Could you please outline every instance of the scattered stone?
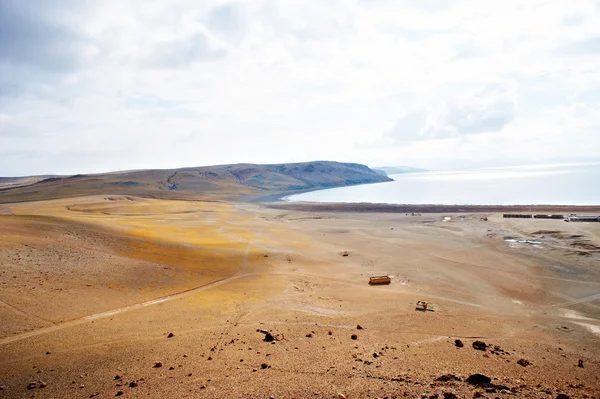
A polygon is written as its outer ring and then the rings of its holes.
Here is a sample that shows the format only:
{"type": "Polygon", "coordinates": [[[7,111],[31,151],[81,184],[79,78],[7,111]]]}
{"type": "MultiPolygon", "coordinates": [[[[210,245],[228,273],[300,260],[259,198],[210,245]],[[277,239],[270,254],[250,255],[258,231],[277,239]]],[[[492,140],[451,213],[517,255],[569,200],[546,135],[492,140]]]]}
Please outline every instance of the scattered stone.
{"type": "Polygon", "coordinates": [[[91,396],[88,397],[92,398],[100,395],[100,394],[99,392],[95,392],[89,395],[91,396]]]}
{"type": "Polygon", "coordinates": [[[359,323],[356,328],[358,329],[356,330],[362,330],[363,328],[359,323]]]}
{"type": "Polygon", "coordinates": [[[86,385],[82,384],[78,387],[81,389],[85,388],[85,386],[86,385]]]}
{"type": "Polygon", "coordinates": [[[484,396],[481,392],[477,391],[476,390],[473,394],[473,398],[479,398],[484,396]]]}
{"type": "Polygon", "coordinates": [[[154,368],[158,368],[162,367],[162,362],[156,362],[153,367],[154,368]]]}
{"type": "Polygon", "coordinates": [[[263,340],[266,342],[273,342],[277,341],[277,339],[271,332],[264,330],[262,330],[258,329],[257,332],[263,333],[265,336],[263,340]]]}
{"type": "Polygon", "coordinates": [[[580,368],[584,368],[583,360],[580,359],[578,362],[578,367],[580,368]]]}
{"type": "Polygon", "coordinates": [[[462,380],[458,377],[452,374],[445,374],[435,379],[435,381],[443,382],[454,381],[460,381],[462,380]]]}
{"type": "Polygon", "coordinates": [[[307,338],[311,338],[312,337],[312,333],[307,333],[306,336],[307,338]]]}
{"type": "Polygon", "coordinates": [[[210,355],[207,359],[208,361],[212,360],[212,358],[210,355]]]}
{"type": "Polygon", "coordinates": [[[487,345],[482,341],[477,340],[479,341],[474,341],[472,345],[475,350],[486,351],[487,349],[487,345]]]}
{"type": "Polygon", "coordinates": [[[122,391],[118,391],[115,395],[116,397],[121,396],[125,393],[122,391]]]}
{"type": "Polygon", "coordinates": [[[459,339],[456,339],[455,342],[455,346],[460,348],[464,347],[464,346],[463,342],[459,339]]]}
{"type": "Polygon", "coordinates": [[[491,382],[491,378],[482,374],[472,374],[467,378],[466,382],[472,385],[479,385],[490,384],[491,382]]]}
{"type": "Polygon", "coordinates": [[[207,388],[203,385],[199,387],[201,388],[199,389],[203,389],[207,388]]]}
{"type": "Polygon", "coordinates": [[[338,393],[338,399],[346,399],[346,396],[342,393],[338,393]]]}
{"type": "Polygon", "coordinates": [[[122,377],[119,375],[115,375],[114,380],[121,380],[122,377]]]}
{"type": "Polygon", "coordinates": [[[186,354],[183,355],[184,358],[189,356],[186,354]]]}
{"type": "Polygon", "coordinates": [[[261,365],[261,369],[266,369],[271,367],[271,366],[265,363],[262,363],[261,365]]]}
{"type": "Polygon", "coordinates": [[[0,385],[0,391],[2,391],[6,389],[6,386],[2,385],[1,387],[0,385]]]}
{"type": "Polygon", "coordinates": [[[357,340],[358,338],[359,337],[355,334],[352,334],[351,337],[352,340],[357,340]]]}
{"type": "Polygon", "coordinates": [[[172,370],[176,369],[172,366],[168,368],[170,369],[168,370],[172,370]]]}
{"type": "Polygon", "coordinates": [[[129,387],[132,388],[134,388],[138,386],[138,383],[134,381],[132,381],[129,383],[129,387]]]}
{"type": "Polygon", "coordinates": [[[50,355],[51,353],[52,352],[48,351],[47,350],[46,355],[50,355]]]}
{"type": "Polygon", "coordinates": [[[30,382],[27,387],[28,390],[36,389],[37,387],[37,383],[35,382],[30,382]]]}
{"type": "Polygon", "coordinates": [[[332,335],[332,331],[330,331],[329,330],[328,335],[332,335]]]}
{"type": "Polygon", "coordinates": [[[39,384],[39,388],[43,388],[47,387],[47,385],[44,381],[40,381],[39,384]]]}
{"type": "Polygon", "coordinates": [[[521,359],[517,361],[517,364],[522,365],[520,366],[526,367],[532,364],[527,360],[525,359],[521,359]]]}
{"type": "Polygon", "coordinates": [[[458,399],[458,398],[454,393],[450,392],[444,392],[443,394],[443,398],[446,399],[458,399]]]}
{"type": "Polygon", "coordinates": [[[556,396],[556,399],[570,399],[570,397],[568,395],[561,393],[556,396]]]}
{"type": "Polygon", "coordinates": [[[174,335],[172,332],[169,332],[167,336],[167,338],[171,338],[175,336],[174,335]]]}

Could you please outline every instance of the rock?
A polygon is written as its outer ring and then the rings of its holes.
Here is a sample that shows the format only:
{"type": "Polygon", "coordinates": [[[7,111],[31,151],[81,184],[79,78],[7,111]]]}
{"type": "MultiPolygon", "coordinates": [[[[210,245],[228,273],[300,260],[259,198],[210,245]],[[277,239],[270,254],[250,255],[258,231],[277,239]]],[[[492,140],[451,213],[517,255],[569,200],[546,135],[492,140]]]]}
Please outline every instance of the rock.
{"type": "Polygon", "coordinates": [[[174,335],[172,332],[169,332],[167,336],[167,338],[171,338],[175,336],[174,335]]]}
{"type": "Polygon", "coordinates": [[[187,354],[183,354],[184,359],[185,357],[189,357],[188,356],[187,354]]]}
{"type": "Polygon", "coordinates": [[[82,384],[78,387],[81,389],[85,388],[85,386],[86,385],[82,384]]]}
{"type": "Polygon", "coordinates": [[[119,375],[115,375],[114,380],[121,380],[122,377],[119,375]]]}
{"type": "Polygon", "coordinates": [[[479,398],[484,396],[481,392],[477,391],[476,390],[473,394],[473,398],[479,398]]]}
{"type": "Polygon", "coordinates": [[[172,370],[176,369],[172,366],[168,368],[170,369],[168,370],[172,370]]]}
{"type": "Polygon", "coordinates": [[[443,382],[452,381],[460,381],[462,380],[458,377],[452,374],[445,374],[435,379],[435,381],[443,382]]]}
{"type": "Polygon", "coordinates": [[[199,389],[205,389],[207,388],[203,385],[199,387],[201,388],[199,389]]]}
{"type": "Polygon", "coordinates": [[[46,355],[50,355],[51,353],[52,352],[48,351],[47,350],[46,355]]]}
{"type": "Polygon", "coordinates": [[[154,368],[158,368],[162,367],[162,362],[156,362],[153,367],[154,368]]]}
{"type": "Polygon", "coordinates": [[[117,396],[121,396],[125,393],[122,391],[118,391],[115,395],[115,396],[119,397],[117,396]]]}
{"type": "Polygon", "coordinates": [[[265,336],[263,340],[266,342],[274,342],[277,340],[276,338],[271,332],[263,330],[257,330],[260,332],[264,334],[265,334],[265,336]]]}
{"type": "Polygon", "coordinates": [[[570,399],[570,397],[568,395],[561,393],[556,396],[556,399],[570,399]]]}
{"type": "Polygon", "coordinates": [[[443,398],[446,399],[458,399],[458,398],[454,393],[450,392],[444,392],[443,394],[443,398]]]}
{"type": "Polygon", "coordinates": [[[271,367],[271,366],[265,363],[262,363],[261,365],[261,369],[266,369],[271,367]]]}
{"type": "Polygon", "coordinates": [[[207,359],[208,361],[212,360],[212,358],[210,355],[207,359]]]}
{"type": "Polygon", "coordinates": [[[491,378],[482,374],[472,374],[467,378],[466,382],[472,385],[482,385],[491,383],[491,378]]]}
{"type": "Polygon", "coordinates": [[[307,333],[306,336],[307,338],[311,338],[312,337],[312,333],[307,333]]]}
{"type": "Polygon", "coordinates": [[[474,341],[472,345],[475,350],[487,351],[487,345],[482,341],[474,341]]]}
{"type": "Polygon", "coordinates": [[[332,331],[330,331],[329,330],[328,335],[332,335],[332,331]]]}
{"type": "Polygon", "coordinates": [[[356,330],[362,330],[363,328],[359,323],[356,328],[358,329],[356,330]]]}
{"type": "Polygon", "coordinates": [[[90,394],[89,398],[92,398],[100,395],[100,394],[99,392],[95,392],[91,394],[90,394]]]}
{"type": "Polygon", "coordinates": [[[517,361],[517,364],[522,365],[520,366],[526,367],[530,365],[531,364],[528,360],[524,359],[521,359],[517,361]]]}
{"type": "Polygon", "coordinates": [[[131,388],[134,388],[138,386],[137,382],[133,381],[131,381],[128,386],[131,388]]]}
{"type": "Polygon", "coordinates": [[[344,394],[340,393],[338,393],[338,399],[346,399],[346,396],[344,394]]]}
{"type": "Polygon", "coordinates": [[[37,382],[30,382],[27,387],[28,390],[36,389],[37,387],[37,382]]]}
{"type": "Polygon", "coordinates": [[[456,339],[455,341],[455,345],[456,347],[460,347],[460,348],[464,347],[464,345],[462,341],[460,339],[456,339]]]}
{"type": "Polygon", "coordinates": [[[578,367],[580,368],[584,368],[583,360],[580,359],[578,362],[578,367]]]}
{"type": "Polygon", "coordinates": [[[358,338],[359,337],[355,334],[352,334],[351,337],[352,340],[357,340],[358,338]]]}
{"type": "Polygon", "coordinates": [[[39,388],[43,388],[47,387],[47,385],[44,381],[40,381],[39,384],[39,388]]]}

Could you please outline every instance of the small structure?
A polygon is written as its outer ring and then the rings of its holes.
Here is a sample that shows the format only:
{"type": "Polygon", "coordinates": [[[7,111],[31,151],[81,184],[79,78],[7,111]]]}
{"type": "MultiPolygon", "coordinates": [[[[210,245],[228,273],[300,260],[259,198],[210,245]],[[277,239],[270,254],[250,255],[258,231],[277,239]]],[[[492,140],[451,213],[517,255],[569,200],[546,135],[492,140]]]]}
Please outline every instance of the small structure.
{"type": "Polygon", "coordinates": [[[503,214],[503,218],[532,218],[532,215],[530,214],[503,214]]]}
{"type": "Polygon", "coordinates": [[[423,311],[427,311],[428,305],[429,304],[425,301],[418,301],[416,305],[416,310],[423,311]]]}
{"type": "Polygon", "coordinates": [[[570,222],[600,222],[600,216],[570,216],[566,219],[570,222]]]}
{"type": "Polygon", "coordinates": [[[534,217],[532,218],[541,219],[565,219],[564,215],[553,214],[549,215],[541,214],[536,214],[532,216],[534,217]]]}
{"type": "Polygon", "coordinates": [[[391,283],[391,279],[389,276],[385,275],[383,276],[373,276],[369,278],[369,285],[387,285],[391,283]]]}

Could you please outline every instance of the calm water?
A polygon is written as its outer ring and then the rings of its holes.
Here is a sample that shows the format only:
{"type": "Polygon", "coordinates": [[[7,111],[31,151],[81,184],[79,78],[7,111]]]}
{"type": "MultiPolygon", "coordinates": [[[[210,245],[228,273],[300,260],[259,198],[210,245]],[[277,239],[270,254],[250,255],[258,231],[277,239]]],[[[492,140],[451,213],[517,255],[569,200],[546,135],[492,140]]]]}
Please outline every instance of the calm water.
{"type": "Polygon", "coordinates": [[[396,181],[390,182],[320,190],[286,197],[287,201],[330,202],[357,202],[403,204],[486,205],[518,205],[541,204],[564,205],[600,205],[600,163],[530,166],[451,171],[436,171],[395,175],[390,175],[396,181]]]}

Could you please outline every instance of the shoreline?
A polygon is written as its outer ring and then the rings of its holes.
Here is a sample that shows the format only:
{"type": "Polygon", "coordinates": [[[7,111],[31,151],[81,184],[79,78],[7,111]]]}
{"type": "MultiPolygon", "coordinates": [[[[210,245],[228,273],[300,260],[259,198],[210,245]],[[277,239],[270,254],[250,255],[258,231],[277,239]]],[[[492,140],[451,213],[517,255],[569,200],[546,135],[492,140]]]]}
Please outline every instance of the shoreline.
{"type": "Polygon", "coordinates": [[[423,204],[416,205],[406,204],[355,203],[333,203],[285,202],[280,199],[278,202],[266,202],[261,205],[267,208],[308,212],[349,212],[372,213],[437,213],[450,212],[454,213],[527,212],[543,213],[550,212],[571,213],[584,212],[600,214],[600,205],[457,205],[423,204]]]}

